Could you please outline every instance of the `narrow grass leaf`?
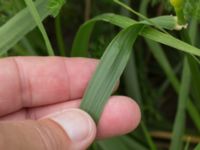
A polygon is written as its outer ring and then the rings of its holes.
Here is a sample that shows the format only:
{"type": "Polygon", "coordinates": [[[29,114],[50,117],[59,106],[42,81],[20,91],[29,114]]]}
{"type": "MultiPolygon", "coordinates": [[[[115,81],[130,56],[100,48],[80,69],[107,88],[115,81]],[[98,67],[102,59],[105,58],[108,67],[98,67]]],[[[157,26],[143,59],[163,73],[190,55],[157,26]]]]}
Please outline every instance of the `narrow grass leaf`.
{"type": "Polygon", "coordinates": [[[184,60],[184,65],[183,70],[181,84],[179,95],[178,103],[178,107],[175,119],[175,123],[174,124],[172,138],[170,148],[170,150],[175,150],[182,149],[182,138],[184,134],[185,120],[187,100],[189,95],[190,88],[191,76],[190,70],[187,58],[186,56],[184,60]]]}
{"type": "MultiPolygon", "coordinates": [[[[1,36],[0,45],[0,55],[4,54],[18,42],[28,33],[36,27],[36,23],[34,19],[31,16],[30,18],[30,13],[27,7],[18,13],[12,18],[2,26],[0,28],[0,38],[1,36]]],[[[42,20],[47,17],[50,13],[51,12],[47,9],[48,1],[46,0],[38,0],[34,3],[42,20]]]]}
{"type": "MultiPolygon", "coordinates": [[[[143,19],[150,24],[154,26],[158,29],[164,32],[164,33],[168,33],[163,29],[163,27],[158,24],[153,22],[153,21],[142,14],[134,10],[129,6],[128,6],[122,2],[121,2],[118,0],[114,0],[114,2],[126,9],[136,15],[142,19],[143,19]]],[[[174,23],[173,30],[175,28],[175,24],[174,23]]],[[[168,22],[166,25],[169,24],[168,22]]],[[[176,22],[175,19],[174,22],[176,22]]]]}
{"type": "Polygon", "coordinates": [[[161,32],[155,29],[150,28],[146,28],[142,31],[141,35],[143,35],[143,36],[159,43],[161,43],[165,45],[169,46],[181,51],[186,52],[186,53],[195,55],[200,56],[200,49],[197,48],[172,36],[161,32]]]}
{"type": "Polygon", "coordinates": [[[156,144],[153,142],[151,135],[150,135],[148,130],[147,127],[143,121],[141,123],[142,130],[144,134],[148,144],[150,148],[150,150],[157,150],[156,144]]]}
{"type": "Polygon", "coordinates": [[[56,38],[59,50],[61,56],[66,56],[66,54],[65,50],[66,50],[65,46],[64,37],[61,35],[63,35],[62,26],[61,19],[61,15],[58,15],[55,20],[55,24],[56,38]]]}
{"type": "Polygon", "coordinates": [[[98,123],[99,118],[108,99],[112,92],[117,81],[120,77],[122,73],[125,68],[131,54],[132,50],[133,43],[134,43],[140,31],[143,29],[144,25],[142,24],[136,24],[134,25],[129,27],[121,31],[112,41],[106,49],[105,53],[103,55],[95,73],[87,89],[83,98],[83,100],[80,107],[87,112],[92,116],[96,123],[98,123]]]}
{"type": "Polygon", "coordinates": [[[42,34],[43,37],[48,51],[48,53],[51,57],[52,56],[54,55],[54,52],[49,39],[44,27],[42,23],[42,20],[32,0],[25,0],[25,2],[29,9],[39,29],[42,34]]]}

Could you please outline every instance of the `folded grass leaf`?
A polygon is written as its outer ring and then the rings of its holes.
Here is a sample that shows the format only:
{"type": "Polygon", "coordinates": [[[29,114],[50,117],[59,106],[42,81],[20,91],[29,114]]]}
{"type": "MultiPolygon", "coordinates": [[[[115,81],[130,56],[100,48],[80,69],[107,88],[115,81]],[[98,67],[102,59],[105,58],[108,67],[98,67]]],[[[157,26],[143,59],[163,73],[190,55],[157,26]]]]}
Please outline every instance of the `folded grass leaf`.
{"type": "Polygon", "coordinates": [[[144,27],[144,25],[142,24],[135,24],[121,31],[112,41],[107,48],[104,54],[101,59],[99,66],[98,64],[97,70],[94,75],[86,91],[82,102],[80,107],[91,115],[97,124],[104,107],[106,103],[113,90],[116,83],[119,79],[128,61],[132,51],[132,47],[138,35],[144,27]]]}
{"type": "MultiPolygon", "coordinates": [[[[77,34],[73,44],[72,51],[72,56],[87,56],[87,51],[84,51],[89,48],[86,45],[88,44],[90,35],[94,26],[96,22],[101,21],[109,22],[109,23],[113,24],[122,28],[126,28],[131,25],[132,25],[138,22],[127,17],[122,16],[108,13],[110,14],[104,14],[96,17],[87,22],[81,26],[77,34]]],[[[166,45],[174,48],[181,51],[195,55],[200,56],[200,49],[199,49],[168,34],[159,31],[151,27],[146,27],[140,34],[141,36],[166,45]]],[[[154,22],[158,25],[163,28],[167,27],[166,26],[162,26],[164,22],[159,20],[163,20],[165,19],[161,17],[158,17],[161,19],[156,19],[157,22],[154,22]]],[[[142,21],[142,23],[149,24],[148,22],[144,21],[142,21]]],[[[171,24],[173,22],[167,22],[171,24]]],[[[155,20],[155,17],[154,19],[151,20],[155,20]]]]}
{"type": "MultiPolygon", "coordinates": [[[[101,21],[109,22],[110,23],[114,25],[118,26],[122,28],[127,28],[127,27],[136,23],[138,22],[130,18],[124,16],[118,15],[111,13],[107,13],[98,16],[88,21],[81,26],[78,31],[76,35],[76,37],[73,44],[71,55],[74,56],[87,56],[87,52],[86,49],[88,49],[87,45],[89,41],[90,35],[96,22],[101,21]]],[[[158,17],[150,19],[153,22],[157,24],[163,28],[171,30],[175,28],[175,22],[174,17],[170,16],[161,16],[163,17],[158,17]]],[[[141,21],[141,23],[143,23],[149,25],[151,24],[147,21],[141,21]]]]}

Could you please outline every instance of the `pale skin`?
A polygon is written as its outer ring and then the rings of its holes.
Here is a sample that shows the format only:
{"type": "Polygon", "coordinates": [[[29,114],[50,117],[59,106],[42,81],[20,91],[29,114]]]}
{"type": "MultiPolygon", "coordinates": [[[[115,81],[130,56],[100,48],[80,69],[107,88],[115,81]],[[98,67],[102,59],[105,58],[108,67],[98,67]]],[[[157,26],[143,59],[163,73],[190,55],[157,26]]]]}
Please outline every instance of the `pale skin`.
{"type": "Polygon", "coordinates": [[[96,128],[92,119],[84,112],[78,109],[85,90],[96,68],[98,61],[93,59],[75,58],[47,57],[11,57],[9,58],[0,59],[0,149],[4,149],[9,150],[13,149],[18,150],[34,149],[41,150],[74,150],[84,150],[93,142],[95,138],[101,139],[121,135],[128,133],[136,128],[140,121],[140,111],[137,103],[130,98],[123,96],[112,96],[106,105],[99,122],[96,128]],[[58,122],[60,121],[66,124],[76,122],[80,118],[85,119],[86,117],[91,126],[89,134],[83,138],[79,136],[76,142],[71,138],[83,125],[84,120],[80,121],[80,124],[73,123],[74,129],[68,132],[68,127],[72,127],[67,124],[67,129],[58,122]]]}

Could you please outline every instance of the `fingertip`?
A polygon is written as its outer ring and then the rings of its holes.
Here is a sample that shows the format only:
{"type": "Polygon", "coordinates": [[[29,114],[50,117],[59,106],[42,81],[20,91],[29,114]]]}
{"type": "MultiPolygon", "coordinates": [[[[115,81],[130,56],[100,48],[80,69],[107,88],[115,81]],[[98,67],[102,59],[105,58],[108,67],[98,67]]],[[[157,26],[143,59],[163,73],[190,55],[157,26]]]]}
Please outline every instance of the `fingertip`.
{"type": "Polygon", "coordinates": [[[140,109],[138,105],[135,101],[128,97],[122,96],[112,96],[105,108],[98,125],[97,132],[97,137],[101,139],[102,138],[106,138],[121,135],[128,133],[132,131],[138,126],[141,119],[141,114],[140,109]]]}

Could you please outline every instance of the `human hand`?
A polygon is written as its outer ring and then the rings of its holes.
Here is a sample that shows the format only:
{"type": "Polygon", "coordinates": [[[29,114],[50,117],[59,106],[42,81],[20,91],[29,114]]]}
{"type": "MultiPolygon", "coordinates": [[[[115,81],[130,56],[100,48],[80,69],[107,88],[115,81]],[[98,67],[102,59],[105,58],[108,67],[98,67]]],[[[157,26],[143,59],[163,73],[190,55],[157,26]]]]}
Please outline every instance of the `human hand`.
{"type": "Polygon", "coordinates": [[[91,144],[95,138],[101,139],[124,134],[129,132],[136,128],[140,120],[140,111],[138,106],[134,101],[127,97],[121,96],[115,96],[111,97],[104,109],[102,116],[97,127],[89,115],[78,108],[82,97],[88,83],[97,65],[98,61],[93,59],[75,58],[45,57],[9,57],[11,58],[0,59],[0,142],[0,149],[11,150],[82,150],[86,149],[91,144]]]}

